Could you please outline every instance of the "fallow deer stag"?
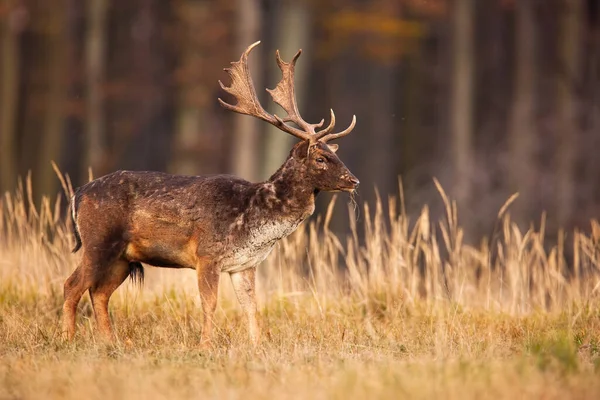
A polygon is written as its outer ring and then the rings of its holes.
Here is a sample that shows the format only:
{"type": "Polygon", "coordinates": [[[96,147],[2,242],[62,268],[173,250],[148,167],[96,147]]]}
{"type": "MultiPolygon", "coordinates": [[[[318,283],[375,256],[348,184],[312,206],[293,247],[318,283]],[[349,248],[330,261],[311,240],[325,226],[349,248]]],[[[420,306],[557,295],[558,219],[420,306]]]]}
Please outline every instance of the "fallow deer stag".
{"type": "Polygon", "coordinates": [[[143,278],[142,263],[159,267],[196,269],[204,318],[201,337],[201,347],[207,347],[210,342],[220,274],[227,271],[230,275],[236,295],[248,320],[250,340],[255,344],[260,340],[255,293],[255,269],[268,255],[277,241],[289,235],[314,211],[316,195],[321,191],[354,191],[360,183],[336,155],[337,145],[326,144],[331,140],[345,136],[355,127],[356,117],[345,131],[334,134],[335,116],[332,110],[330,125],[320,130],[324,123],[312,124],[302,119],[297,107],[294,91],[294,68],[301,51],[296,54],[290,63],[284,62],[277,51],[276,59],[283,76],[276,88],[268,91],[274,100],[288,115],[283,118],[269,114],[259,103],[247,64],[249,54],[259,41],[246,48],[239,61],[224,70],[231,76],[231,86],[219,85],[238,101],[235,106],[218,99],[225,109],[259,118],[300,139],[292,148],[286,161],[266,182],[254,183],[229,175],[203,176],[180,176],[157,172],[118,171],[92,181],[77,189],[71,201],[72,215],[76,245],[73,251],[82,250],[81,262],[64,284],[63,325],[69,339],[75,335],[76,308],[84,292],[89,290],[99,332],[109,340],[113,336],[108,310],[110,296],[128,276],[143,278]]]}

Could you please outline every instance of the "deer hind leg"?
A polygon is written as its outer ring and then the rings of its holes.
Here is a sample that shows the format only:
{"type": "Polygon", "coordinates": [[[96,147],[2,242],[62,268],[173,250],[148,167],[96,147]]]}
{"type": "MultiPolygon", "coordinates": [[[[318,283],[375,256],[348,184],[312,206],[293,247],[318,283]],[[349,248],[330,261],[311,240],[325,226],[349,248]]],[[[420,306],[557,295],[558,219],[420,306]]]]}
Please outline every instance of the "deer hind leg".
{"type": "Polygon", "coordinates": [[[76,312],[78,304],[82,296],[89,286],[86,283],[84,274],[86,264],[82,262],[65,282],[64,287],[63,321],[63,329],[67,336],[68,340],[72,340],[76,331],[76,312]]]}
{"type": "Polygon", "coordinates": [[[203,314],[203,324],[201,338],[201,348],[206,349],[210,347],[212,339],[212,333],[214,313],[217,305],[218,291],[220,272],[220,268],[212,263],[206,265],[198,266],[197,270],[198,278],[198,284],[203,314]]]}
{"type": "Polygon", "coordinates": [[[253,345],[257,345],[260,339],[260,332],[256,316],[257,312],[257,308],[255,290],[255,274],[256,268],[252,268],[239,272],[231,273],[230,276],[237,298],[248,320],[249,337],[253,345]]]}
{"type": "Polygon", "coordinates": [[[113,335],[108,308],[110,298],[113,293],[123,282],[130,275],[131,268],[128,262],[124,260],[117,260],[106,266],[105,269],[94,276],[94,282],[90,289],[90,295],[99,332],[105,339],[112,340],[113,335]]]}

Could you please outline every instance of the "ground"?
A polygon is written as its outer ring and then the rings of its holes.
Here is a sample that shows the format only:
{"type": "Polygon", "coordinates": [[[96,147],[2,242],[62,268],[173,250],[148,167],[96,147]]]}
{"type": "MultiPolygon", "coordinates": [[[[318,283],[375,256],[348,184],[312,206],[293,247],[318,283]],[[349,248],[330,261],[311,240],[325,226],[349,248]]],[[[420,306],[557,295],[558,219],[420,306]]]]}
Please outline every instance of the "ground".
{"type": "Polygon", "coordinates": [[[11,294],[5,287],[1,295],[0,332],[0,398],[98,398],[269,398],[515,398],[600,398],[600,344],[592,332],[600,332],[600,315],[598,310],[575,309],[557,314],[537,313],[521,317],[489,312],[465,311],[457,307],[386,310],[376,317],[366,317],[363,305],[349,302],[319,304],[311,294],[299,295],[293,300],[276,296],[262,307],[263,343],[255,349],[248,343],[243,317],[234,303],[222,298],[217,325],[219,329],[214,350],[199,351],[201,316],[196,299],[190,294],[167,291],[159,295],[141,295],[134,289],[126,289],[127,295],[116,296],[112,309],[119,339],[115,344],[104,343],[96,337],[89,302],[84,302],[79,323],[80,332],[74,342],[68,343],[61,337],[59,323],[61,297],[11,294]]]}

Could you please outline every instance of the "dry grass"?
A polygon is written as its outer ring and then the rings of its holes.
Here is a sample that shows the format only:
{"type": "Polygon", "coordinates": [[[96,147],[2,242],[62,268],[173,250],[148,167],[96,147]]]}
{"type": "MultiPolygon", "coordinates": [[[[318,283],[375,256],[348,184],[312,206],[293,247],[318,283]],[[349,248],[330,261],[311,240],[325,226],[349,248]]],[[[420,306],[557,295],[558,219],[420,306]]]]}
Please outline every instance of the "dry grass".
{"type": "Polygon", "coordinates": [[[464,244],[454,205],[439,187],[447,215],[442,221],[432,221],[427,207],[411,222],[396,199],[389,199],[389,214],[383,215],[382,201],[362,212],[365,224],[364,241],[359,242],[356,225],[347,238],[337,237],[328,229],[333,203],[323,219],[302,229],[279,245],[260,271],[260,300],[264,342],[256,350],[249,347],[243,320],[226,276],[222,281],[215,348],[207,352],[198,351],[201,317],[193,272],[147,268],[147,284],[142,290],[128,283],[118,290],[110,305],[119,340],[115,345],[97,341],[90,304],[86,297],[80,306],[77,339],[71,343],[63,341],[59,325],[63,283],[79,257],[68,252],[72,245],[69,225],[61,217],[62,204],[45,199],[39,208],[33,207],[27,185],[3,197],[0,214],[0,398],[247,398],[439,398],[507,398],[511,397],[592,398],[600,397],[600,246],[600,226],[592,221],[592,236],[574,231],[551,250],[544,247],[544,230],[522,232],[511,222],[505,207],[499,214],[499,224],[491,246],[485,241],[477,248],[464,244]],[[573,259],[564,259],[565,239],[573,246],[573,259]]]}

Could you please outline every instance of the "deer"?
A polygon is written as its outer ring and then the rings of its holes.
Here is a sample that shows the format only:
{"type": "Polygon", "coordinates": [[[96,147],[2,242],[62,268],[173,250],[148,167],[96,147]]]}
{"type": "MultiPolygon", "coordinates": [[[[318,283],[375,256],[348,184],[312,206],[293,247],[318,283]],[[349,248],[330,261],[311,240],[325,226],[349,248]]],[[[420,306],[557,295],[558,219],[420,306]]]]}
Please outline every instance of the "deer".
{"type": "Polygon", "coordinates": [[[255,183],[230,175],[187,176],[148,171],[117,171],[91,181],[76,190],[70,200],[70,210],[75,241],[73,252],[82,251],[80,262],[64,284],[63,329],[68,340],[72,340],[76,332],[76,312],[78,304],[85,291],[89,291],[97,328],[103,339],[116,340],[108,311],[110,296],[128,277],[143,282],[144,265],[168,268],[187,268],[196,270],[203,319],[200,337],[200,348],[210,348],[212,344],[213,319],[217,304],[219,280],[222,273],[228,273],[248,327],[249,340],[256,346],[260,339],[255,288],[257,267],[267,257],[278,241],[294,232],[315,210],[315,197],[322,191],[355,192],[360,182],[336,155],[338,146],[327,142],[348,135],[355,127],[356,115],[345,130],[334,134],[335,114],[330,109],[330,124],[321,130],[324,120],[316,124],[306,122],[299,113],[294,88],[295,63],[303,50],[298,51],[290,63],[284,62],[276,50],[276,60],[283,77],[274,89],[266,89],[272,98],[287,114],[284,118],[268,113],[259,102],[248,66],[248,56],[259,41],[246,48],[240,59],[224,69],[232,80],[229,87],[218,81],[221,88],[236,99],[235,105],[217,99],[224,109],[260,119],[299,139],[280,168],[267,181],[255,183]]]}

